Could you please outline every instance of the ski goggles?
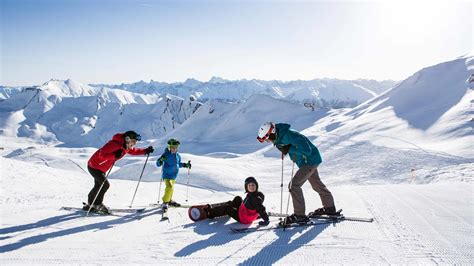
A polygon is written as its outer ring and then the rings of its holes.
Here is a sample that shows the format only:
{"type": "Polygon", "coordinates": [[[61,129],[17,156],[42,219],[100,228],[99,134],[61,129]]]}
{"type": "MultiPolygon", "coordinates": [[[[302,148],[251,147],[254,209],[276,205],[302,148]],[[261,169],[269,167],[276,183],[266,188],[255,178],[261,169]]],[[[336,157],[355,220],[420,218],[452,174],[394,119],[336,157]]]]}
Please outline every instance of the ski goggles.
{"type": "Polygon", "coordinates": [[[261,143],[263,143],[267,138],[268,140],[268,138],[270,134],[267,133],[264,137],[260,138],[261,137],[257,136],[257,140],[261,143]]]}
{"type": "Polygon", "coordinates": [[[262,137],[257,136],[257,140],[261,143],[262,143],[267,140],[272,133],[273,129],[273,125],[266,134],[262,137]]]}

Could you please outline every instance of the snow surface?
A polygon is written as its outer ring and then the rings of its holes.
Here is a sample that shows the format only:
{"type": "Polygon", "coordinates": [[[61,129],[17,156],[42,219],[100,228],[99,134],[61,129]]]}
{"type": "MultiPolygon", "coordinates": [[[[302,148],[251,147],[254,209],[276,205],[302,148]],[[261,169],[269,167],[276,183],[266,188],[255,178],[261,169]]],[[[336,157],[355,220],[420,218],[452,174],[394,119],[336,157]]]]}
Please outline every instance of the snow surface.
{"type": "MultiPolygon", "coordinates": [[[[55,159],[45,156],[54,152],[47,147],[43,154],[38,146],[33,152],[42,161],[26,162],[0,157],[2,170],[0,203],[1,207],[0,261],[2,265],[19,264],[131,264],[258,264],[422,264],[473,264],[473,207],[472,164],[465,165],[465,180],[451,179],[447,175],[457,176],[461,167],[447,166],[431,174],[444,181],[430,184],[352,185],[330,186],[338,207],[344,208],[344,213],[349,216],[375,217],[374,223],[347,222],[281,231],[264,231],[247,234],[232,234],[228,227],[240,225],[230,219],[222,218],[194,223],[188,218],[186,209],[170,209],[168,222],[161,222],[158,209],[148,208],[140,214],[117,217],[85,217],[73,212],[59,210],[60,206],[77,206],[85,200],[93,179],[77,166],[70,164],[69,170],[55,168],[55,159]]],[[[272,165],[274,174],[268,175],[269,167],[261,168],[269,162],[242,157],[237,161],[181,154],[184,159],[194,159],[195,163],[190,175],[188,203],[196,204],[229,200],[235,195],[243,195],[243,179],[250,173],[258,178],[261,189],[266,195],[265,204],[268,210],[280,211],[280,197],[278,165],[272,165]]],[[[124,207],[130,204],[140,170],[136,168],[128,168],[128,180],[111,180],[112,185],[104,202],[115,207],[124,207]]],[[[156,182],[142,182],[133,206],[145,206],[157,200],[159,171],[155,169],[155,173],[145,175],[156,182]]],[[[320,206],[318,196],[306,184],[304,188],[308,211],[320,206]]],[[[186,187],[179,183],[175,190],[174,200],[186,203],[186,187]]],[[[187,171],[182,171],[179,178],[183,184],[187,181],[187,171]]],[[[143,165],[144,157],[135,157],[139,166],[143,165]]],[[[68,157],[90,154],[88,150],[68,157]]],[[[289,171],[285,172],[285,183],[289,182],[289,171]]],[[[86,160],[76,162],[83,167],[86,160]]],[[[271,218],[272,223],[276,223],[278,218],[271,218]]],[[[287,192],[283,199],[286,206],[287,192]]]]}
{"type": "MultiPolygon", "coordinates": [[[[422,69],[393,88],[353,108],[312,110],[287,99],[276,99],[267,95],[252,95],[246,100],[231,102],[213,99],[203,103],[170,95],[148,95],[94,86],[83,86],[72,81],[64,88],[64,82],[50,81],[47,89],[32,88],[13,94],[0,103],[0,225],[0,261],[1,265],[20,264],[242,264],[246,265],[291,264],[473,264],[474,164],[472,119],[473,87],[468,81],[473,72],[471,55],[422,69]],[[374,223],[348,222],[276,231],[263,231],[246,234],[232,234],[228,227],[241,226],[232,220],[224,218],[193,223],[187,216],[187,209],[169,209],[170,222],[160,222],[160,211],[149,206],[142,214],[84,217],[74,212],[59,210],[61,206],[81,206],[93,184],[93,179],[87,172],[87,159],[116,132],[128,125],[141,130],[146,138],[137,145],[144,148],[152,143],[156,150],[148,159],[133,206],[146,206],[158,200],[161,170],[154,165],[168,138],[177,137],[183,142],[179,150],[184,161],[191,160],[193,167],[190,172],[183,168],[177,180],[174,199],[187,204],[215,203],[229,200],[238,195],[243,196],[243,179],[255,175],[265,196],[265,205],[269,211],[286,211],[288,193],[285,189],[281,206],[281,177],[282,163],[279,152],[270,145],[258,143],[255,138],[258,125],[266,121],[287,122],[311,138],[321,151],[323,162],[319,168],[321,178],[334,195],[336,205],[348,216],[373,217],[374,223]],[[155,124],[167,128],[154,136],[155,124]],[[83,140],[87,145],[76,145],[83,140]]],[[[117,163],[110,177],[111,186],[103,202],[112,208],[129,206],[147,157],[128,155],[117,163]]],[[[319,196],[306,183],[303,187],[308,212],[321,206],[319,196]]],[[[289,183],[293,164],[287,158],[283,162],[284,188],[289,183]]],[[[200,82],[190,79],[185,82],[189,88],[199,88],[200,82]]],[[[215,78],[208,83],[225,84],[225,80],[215,78]]],[[[278,93],[288,96],[282,88],[275,88],[278,93]]],[[[305,96],[303,91],[293,96],[305,96]]]]}

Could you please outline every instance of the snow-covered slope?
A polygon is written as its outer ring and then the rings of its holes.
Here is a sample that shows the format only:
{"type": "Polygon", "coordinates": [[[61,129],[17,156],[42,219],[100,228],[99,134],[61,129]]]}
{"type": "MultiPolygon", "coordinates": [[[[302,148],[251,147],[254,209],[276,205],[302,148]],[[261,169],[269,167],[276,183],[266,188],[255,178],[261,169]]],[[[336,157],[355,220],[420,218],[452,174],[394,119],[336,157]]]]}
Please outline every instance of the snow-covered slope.
{"type": "Polygon", "coordinates": [[[308,127],[320,118],[326,115],[327,110],[321,109],[314,111],[297,104],[282,100],[275,99],[266,95],[254,95],[245,102],[235,103],[231,103],[214,100],[206,103],[189,119],[180,127],[168,133],[154,143],[155,146],[164,147],[167,139],[172,137],[177,138],[182,142],[181,149],[186,152],[197,154],[210,153],[218,151],[232,153],[248,153],[253,152],[263,147],[256,139],[256,133],[260,125],[266,121],[277,121],[290,123],[297,129],[301,130],[308,127]]]}
{"type": "MultiPolygon", "coordinates": [[[[375,223],[346,222],[276,231],[264,231],[247,234],[232,234],[228,228],[241,226],[231,219],[222,218],[194,223],[187,216],[187,209],[169,209],[169,222],[160,222],[161,215],[159,209],[149,207],[141,214],[85,218],[79,213],[58,210],[62,206],[80,206],[92,185],[92,177],[73,164],[66,170],[54,168],[55,160],[43,153],[54,154],[57,148],[42,150],[41,146],[31,151],[43,161],[26,162],[0,157],[2,171],[0,201],[0,261],[1,265],[20,264],[124,264],[283,264],[311,265],[316,258],[320,264],[474,264],[472,238],[473,216],[472,177],[465,180],[448,180],[447,175],[457,176],[459,168],[445,167],[433,175],[443,183],[423,185],[330,186],[338,207],[342,208],[347,216],[374,217],[375,223]]],[[[181,174],[173,196],[176,201],[190,204],[213,203],[230,200],[236,195],[243,196],[243,179],[251,173],[259,179],[260,189],[266,195],[264,203],[268,210],[280,211],[279,174],[271,175],[265,165],[271,165],[277,172],[279,160],[274,158],[241,157],[237,159],[221,159],[183,155],[185,159],[191,158],[196,162],[191,173],[189,192],[184,185],[187,179],[186,171],[181,174]]],[[[138,155],[134,164],[138,166],[125,172],[132,180],[111,180],[112,185],[105,197],[105,203],[113,207],[124,207],[130,204],[144,157],[138,155]]],[[[159,182],[141,182],[133,206],[145,206],[157,200],[159,182]]],[[[319,200],[308,184],[303,187],[307,201],[307,212],[320,206],[319,200]]],[[[73,162],[81,164],[80,150],[73,162]]],[[[289,183],[289,172],[285,171],[285,184],[289,183]]],[[[467,166],[469,173],[474,171],[472,164],[467,166]]],[[[158,171],[146,177],[159,177],[158,171]]],[[[278,218],[271,218],[271,224],[277,224],[278,218]]],[[[147,169],[156,169],[150,161],[147,169]]],[[[287,191],[283,203],[286,207],[287,191]]],[[[85,155],[92,151],[81,151],[85,155]]]]}
{"type": "Polygon", "coordinates": [[[391,90],[352,109],[324,119],[317,126],[307,129],[306,133],[316,137],[326,132],[330,132],[320,142],[340,143],[346,141],[368,142],[387,147],[400,147],[422,151],[430,150],[464,157],[474,158],[473,148],[474,139],[473,122],[472,118],[474,111],[472,104],[474,100],[473,84],[468,82],[469,77],[474,71],[471,67],[473,58],[468,56],[426,68],[416,73],[391,90]]]}
{"type": "Polygon", "coordinates": [[[153,139],[174,128],[185,120],[202,105],[192,97],[184,99],[170,95],[162,97],[158,95],[146,95],[115,89],[91,87],[69,80],[64,81],[52,80],[39,87],[25,88],[20,92],[0,102],[0,127],[2,135],[32,138],[42,142],[63,142],[65,146],[97,146],[101,145],[110,138],[110,132],[124,131],[134,129],[140,132],[144,138],[153,139]]]}
{"type": "MultiPolygon", "coordinates": [[[[202,105],[188,95],[202,84],[191,79],[186,82],[185,98],[163,94],[143,94],[100,86],[85,86],[71,82],[50,81],[48,86],[25,89],[0,102],[0,218],[0,264],[207,264],[292,264],[301,265],[318,263],[327,264],[473,264],[473,197],[474,165],[472,119],[473,89],[468,80],[473,73],[472,57],[468,56],[423,69],[388,91],[352,109],[305,108],[299,101],[324,92],[323,86],[308,87],[293,94],[276,81],[265,94],[254,95],[251,88],[264,87],[257,81],[250,81],[249,90],[240,91],[238,97],[249,97],[246,101],[229,101],[212,98],[202,105]],[[181,169],[172,199],[187,204],[215,203],[229,200],[238,195],[243,196],[243,179],[255,175],[265,196],[267,210],[285,212],[288,196],[286,186],[290,181],[294,165],[287,158],[282,161],[279,152],[269,144],[256,142],[256,129],[264,121],[287,122],[311,138],[321,151],[324,162],[317,168],[321,178],[334,195],[336,205],[347,216],[374,217],[374,223],[345,222],[275,231],[262,231],[249,234],[231,234],[228,227],[242,226],[229,219],[217,219],[194,223],[188,218],[186,209],[169,209],[170,222],[160,222],[160,211],[148,205],[158,200],[161,171],[155,164],[168,138],[179,138],[182,142],[180,150],[183,161],[192,160],[192,170],[181,169]],[[142,214],[84,218],[81,214],[59,210],[60,206],[81,206],[94,182],[87,172],[87,161],[96,148],[69,148],[73,146],[101,146],[116,132],[131,129],[137,129],[145,138],[137,147],[144,147],[152,143],[156,150],[150,157],[128,155],[116,163],[109,177],[111,185],[103,203],[112,207],[129,206],[139,178],[142,179],[133,205],[148,207],[142,214]],[[57,138],[69,147],[55,147],[57,138]]],[[[307,212],[321,206],[320,200],[309,184],[304,184],[307,212]]],[[[344,94],[342,90],[328,90],[337,100],[344,94]]],[[[357,84],[367,93],[376,92],[367,84],[357,84]]],[[[225,80],[214,78],[209,83],[223,85],[225,80]]],[[[175,84],[176,91],[180,93],[182,84],[175,84]]],[[[277,224],[277,218],[272,218],[270,223],[277,224]]],[[[293,211],[290,203],[288,213],[293,211]]]]}

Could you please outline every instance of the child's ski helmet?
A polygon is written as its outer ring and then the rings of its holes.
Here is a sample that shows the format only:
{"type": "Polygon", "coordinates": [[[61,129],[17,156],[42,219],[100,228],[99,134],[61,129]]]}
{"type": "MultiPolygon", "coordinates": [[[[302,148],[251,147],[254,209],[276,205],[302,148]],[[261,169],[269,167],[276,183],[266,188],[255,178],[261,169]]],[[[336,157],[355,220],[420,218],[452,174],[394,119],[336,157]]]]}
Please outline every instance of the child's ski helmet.
{"type": "Polygon", "coordinates": [[[169,148],[173,147],[177,148],[180,144],[180,142],[178,140],[174,139],[169,139],[167,143],[169,148]]]}
{"type": "Polygon", "coordinates": [[[256,186],[256,191],[258,191],[258,184],[257,180],[253,177],[249,177],[245,179],[245,191],[248,192],[247,185],[250,183],[254,183],[256,186]]]}

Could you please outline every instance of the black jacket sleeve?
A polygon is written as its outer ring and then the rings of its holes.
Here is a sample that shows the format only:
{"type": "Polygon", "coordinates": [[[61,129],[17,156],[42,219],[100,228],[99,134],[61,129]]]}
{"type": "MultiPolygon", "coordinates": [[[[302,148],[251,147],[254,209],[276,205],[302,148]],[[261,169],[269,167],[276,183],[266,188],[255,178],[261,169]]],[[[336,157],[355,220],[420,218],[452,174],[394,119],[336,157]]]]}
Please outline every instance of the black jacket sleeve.
{"type": "Polygon", "coordinates": [[[265,206],[263,204],[264,198],[264,194],[260,192],[256,192],[254,193],[250,193],[246,196],[249,198],[245,202],[245,204],[248,209],[256,210],[259,214],[262,219],[266,221],[270,220],[269,219],[265,206]]]}

